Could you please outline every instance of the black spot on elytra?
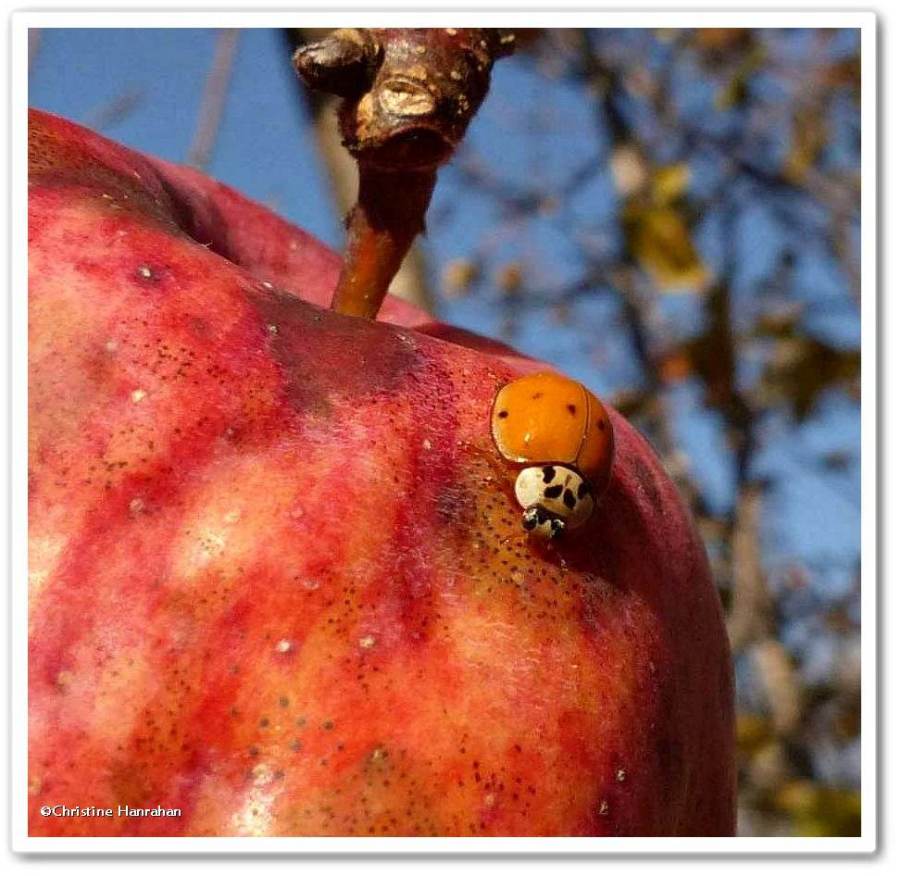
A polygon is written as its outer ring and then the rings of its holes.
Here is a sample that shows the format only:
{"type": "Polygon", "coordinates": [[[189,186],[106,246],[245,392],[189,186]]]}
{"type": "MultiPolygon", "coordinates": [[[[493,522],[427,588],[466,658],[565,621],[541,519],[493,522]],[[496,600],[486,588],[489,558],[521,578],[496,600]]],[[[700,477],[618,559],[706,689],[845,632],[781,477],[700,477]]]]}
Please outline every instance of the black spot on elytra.
{"type": "Polygon", "coordinates": [[[567,404],[566,408],[570,415],[575,416],[577,411],[576,405],[572,404],[567,404]]]}
{"type": "Polygon", "coordinates": [[[532,395],[532,400],[536,400],[542,398],[544,394],[543,392],[537,392],[532,395]]]}
{"type": "Polygon", "coordinates": [[[507,410],[502,410],[498,412],[498,418],[503,419],[507,418],[509,414],[507,410]]]}
{"type": "Polygon", "coordinates": [[[563,484],[558,484],[551,487],[545,488],[544,493],[544,497],[552,499],[558,498],[562,494],[563,488],[563,484]]]}
{"type": "Polygon", "coordinates": [[[544,483],[548,483],[552,481],[555,476],[555,468],[552,466],[545,466],[542,471],[543,473],[543,479],[544,483]]]}
{"type": "Polygon", "coordinates": [[[576,503],[576,499],[571,489],[566,489],[563,497],[563,501],[566,506],[570,509],[574,509],[576,503]]]}
{"type": "Polygon", "coordinates": [[[606,427],[606,423],[605,420],[601,419],[597,421],[597,426],[599,430],[604,431],[605,431],[606,427]]]}

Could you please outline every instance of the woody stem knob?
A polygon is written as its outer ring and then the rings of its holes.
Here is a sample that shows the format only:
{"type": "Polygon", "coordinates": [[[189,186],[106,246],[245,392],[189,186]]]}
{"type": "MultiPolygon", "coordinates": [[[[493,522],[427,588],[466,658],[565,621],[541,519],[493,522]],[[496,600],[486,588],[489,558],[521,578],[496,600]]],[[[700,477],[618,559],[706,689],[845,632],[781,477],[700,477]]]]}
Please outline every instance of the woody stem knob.
{"type": "Polygon", "coordinates": [[[293,59],[298,73],[308,86],[342,96],[339,123],[344,145],[357,162],[359,174],[358,199],[347,218],[348,239],[341,273],[331,307],[341,313],[375,319],[389,285],[416,236],[424,230],[426,213],[436,181],[438,168],[450,158],[487,93],[494,60],[512,51],[515,35],[495,29],[338,29],[319,42],[298,48],[293,59]]]}

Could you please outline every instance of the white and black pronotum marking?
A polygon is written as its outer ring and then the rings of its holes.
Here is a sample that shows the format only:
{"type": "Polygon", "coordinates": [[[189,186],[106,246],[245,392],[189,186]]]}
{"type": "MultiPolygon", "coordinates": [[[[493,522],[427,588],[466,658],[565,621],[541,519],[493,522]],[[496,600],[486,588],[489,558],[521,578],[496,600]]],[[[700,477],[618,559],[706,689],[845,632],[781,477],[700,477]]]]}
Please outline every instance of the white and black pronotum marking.
{"type": "Polygon", "coordinates": [[[520,472],[515,485],[515,494],[520,506],[525,509],[523,516],[523,525],[526,530],[547,538],[556,538],[566,529],[574,529],[584,524],[592,514],[594,507],[594,500],[588,483],[576,470],[563,465],[530,466],[520,472]]]}

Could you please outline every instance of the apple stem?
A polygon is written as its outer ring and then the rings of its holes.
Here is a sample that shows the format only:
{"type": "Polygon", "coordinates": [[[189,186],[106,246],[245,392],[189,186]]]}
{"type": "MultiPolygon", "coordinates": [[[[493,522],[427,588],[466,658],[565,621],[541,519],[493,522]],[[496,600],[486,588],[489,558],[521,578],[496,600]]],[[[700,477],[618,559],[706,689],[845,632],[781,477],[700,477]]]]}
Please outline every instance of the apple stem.
{"type": "Polygon", "coordinates": [[[356,160],[359,168],[359,199],[347,218],[348,242],[342,270],[332,303],[333,311],[375,319],[393,278],[417,234],[424,230],[424,219],[433,192],[438,168],[449,160],[487,92],[494,60],[512,52],[516,34],[496,29],[421,28],[417,29],[338,29],[321,41],[298,48],[293,59],[295,69],[308,86],[344,97],[339,113],[339,123],[344,145],[356,160]]]}
{"type": "Polygon", "coordinates": [[[331,304],[332,310],[344,314],[375,319],[391,282],[416,237],[424,228],[424,219],[437,178],[436,170],[417,172],[386,172],[363,165],[359,168],[359,198],[347,217],[347,246],[341,273],[331,304]]]}

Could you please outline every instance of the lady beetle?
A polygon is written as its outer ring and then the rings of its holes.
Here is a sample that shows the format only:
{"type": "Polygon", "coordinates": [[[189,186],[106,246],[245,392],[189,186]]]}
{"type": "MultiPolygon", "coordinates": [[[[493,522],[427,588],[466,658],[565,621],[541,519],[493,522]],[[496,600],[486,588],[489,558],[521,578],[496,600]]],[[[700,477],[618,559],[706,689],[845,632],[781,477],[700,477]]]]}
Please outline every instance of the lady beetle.
{"type": "Polygon", "coordinates": [[[592,515],[597,497],[608,482],[614,451],[613,430],[603,403],[580,383],[554,373],[535,373],[515,380],[500,389],[495,398],[492,413],[492,435],[498,450],[506,460],[524,465],[515,482],[516,499],[524,510],[522,521],[526,530],[546,539],[557,538],[564,530],[581,527],[592,515]]]}

